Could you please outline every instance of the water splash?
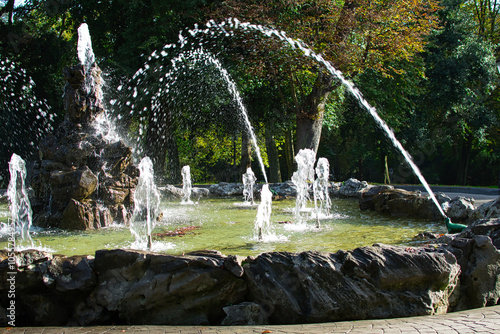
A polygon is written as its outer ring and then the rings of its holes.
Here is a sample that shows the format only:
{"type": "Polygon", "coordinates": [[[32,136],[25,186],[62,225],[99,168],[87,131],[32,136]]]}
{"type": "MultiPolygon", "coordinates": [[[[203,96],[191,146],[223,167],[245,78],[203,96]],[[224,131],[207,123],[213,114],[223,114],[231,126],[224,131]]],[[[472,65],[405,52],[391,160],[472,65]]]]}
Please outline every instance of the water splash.
{"type": "Polygon", "coordinates": [[[295,219],[295,223],[298,224],[304,223],[306,218],[301,213],[305,211],[307,203],[310,198],[309,194],[310,186],[314,181],[314,164],[316,160],[316,156],[313,150],[309,149],[300,149],[295,158],[297,165],[297,171],[292,174],[292,181],[296,187],[296,192],[295,219]]]}
{"type": "MultiPolygon", "coordinates": [[[[380,117],[376,111],[376,109],[369,104],[354,84],[343,76],[342,72],[338,70],[329,62],[309,48],[304,42],[288,37],[285,32],[246,22],[244,23],[235,18],[231,18],[220,23],[210,20],[206,25],[206,29],[199,29],[198,26],[188,31],[189,35],[186,37],[179,33],[179,40],[177,44],[167,44],[160,53],[163,58],[169,54],[168,50],[175,49],[178,53],[183,48],[191,46],[188,42],[189,36],[198,39],[202,36],[207,36],[212,37],[217,35],[228,37],[235,35],[231,29],[243,31],[251,31],[258,32],[269,38],[277,38],[290,46],[291,48],[300,50],[305,56],[310,58],[322,65],[347,88],[350,92],[369,113],[393,144],[401,153],[429,194],[431,198],[436,205],[443,217],[447,217],[431,189],[410,155],[396,138],[392,130],[380,117]]],[[[149,66],[147,63],[143,68],[138,71],[135,75],[142,75],[148,70],[149,66]]],[[[151,54],[150,59],[157,59],[161,56],[156,51],[151,54]]],[[[203,41],[198,41],[192,45],[202,45],[203,41]]],[[[234,85],[235,92],[239,100],[239,95],[234,85]]],[[[233,85],[229,88],[233,91],[233,85]]]]}
{"type": "MultiPolygon", "coordinates": [[[[100,69],[97,65],[94,52],[93,51],[91,38],[88,26],[86,23],[82,23],[78,29],[78,38],[77,51],[79,60],[86,74],[84,84],[87,95],[93,94],[96,100],[95,105],[99,107],[103,105],[104,95],[103,88],[105,84],[102,71],[100,69]]],[[[115,123],[112,119],[108,109],[105,107],[103,111],[96,114],[92,122],[92,126],[97,134],[109,143],[113,143],[123,139],[119,134],[115,123]]]]}
{"type": "Polygon", "coordinates": [[[250,205],[254,205],[254,186],[257,179],[254,173],[250,167],[248,167],[246,173],[242,175],[242,180],[244,189],[243,190],[244,202],[249,204],[250,205]]]}
{"type": "Polygon", "coordinates": [[[146,249],[151,250],[153,245],[152,238],[152,231],[158,215],[159,213],[160,195],[154,182],[153,163],[149,157],[144,157],[139,164],[140,175],[134,198],[134,210],[130,225],[130,230],[135,239],[135,243],[132,244],[131,248],[146,249]]]}
{"type": "MultiPolygon", "coordinates": [[[[190,50],[181,52],[176,44],[166,44],[161,52],[154,52],[149,59],[150,61],[166,57],[170,54],[164,50],[174,49],[178,52],[177,56],[164,62],[167,64],[153,67],[146,63],[144,67],[138,70],[134,75],[132,79],[137,84],[131,84],[127,87],[120,86],[119,91],[126,90],[131,94],[132,99],[125,102],[123,106],[118,101],[114,101],[117,107],[130,109],[130,115],[139,115],[141,120],[145,121],[147,117],[144,113],[149,112],[155,113],[160,111],[164,95],[170,93],[171,86],[177,82],[176,74],[180,71],[190,71],[190,61],[198,62],[213,66],[217,71],[225,83],[229,92],[233,98],[237,105],[239,113],[243,120],[247,132],[250,136],[251,142],[257,157],[265,182],[268,183],[267,175],[261,152],[255,132],[249,118],[248,113],[240,93],[234,81],[218,59],[201,47],[194,50],[190,50]],[[157,91],[152,94],[144,87],[144,95],[138,93],[141,84],[147,82],[148,75],[158,77],[161,84],[157,91]],[[136,99],[145,98],[150,100],[151,108],[145,107],[141,109],[137,109],[139,105],[143,105],[136,99]]],[[[147,129],[140,127],[138,140],[139,142],[147,129]]],[[[180,39],[178,43],[183,46],[186,41],[180,34],[180,39]]],[[[157,114],[156,117],[150,117],[154,122],[161,118],[157,114]]]]}
{"type": "Polygon", "coordinates": [[[330,167],[329,162],[326,158],[319,158],[315,169],[317,178],[315,180],[313,184],[313,191],[315,210],[315,216],[317,220],[317,228],[320,224],[320,219],[329,218],[330,216],[330,210],[332,205],[331,200],[329,194],[328,183],[330,167]]]}
{"type": "MultiPolygon", "coordinates": [[[[378,114],[375,108],[369,104],[357,87],[343,76],[342,72],[338,70],[329,62],[324,59],[321,55],[317,54],[304,43],[304,42],[288,37],[285,32],[249,23],[242,23],[238,20],[233,18],[228,20],[229,26],[235,29],[245,29],[259,32],[268,37],[275,36],[286,43],[293,48],[302,51],[304,55],[313,59],[324,66],[327,70],[339,80],[368,112],[390,140],[394,146],[398,149],[412,169],[414,173],[420,181],[428,193],[443,217],[447,217],[436,198],[433,192],[409,153],[404,148],[401,143],[397,140],[393,131],[378,114]]],[[[225,23],[217,26],[226,32],[225,23]]],[[[210,21],[210,25],[216,25],[214,21],[210,21]]]]}
{"type": "Polygon", "coordinates": [[[81,64],[90,67],[95,61],[95,57],[92,46],[91,38],[88,26],[85,22],[79,26],[78,30],[78,34],[77,53],[81,64]]]}
{"type": "Polygon", "coordinates": [[[187,165],[183,167],[181,171],[183,182],[183,193],[182,204],[194,204],[192,200],[190,199],[192,191],[191,175],[190,171],[190,167],[191,166],[187,165]]]}
{"type": "Polygon", "coordinates": [[[27,247],[34,247],[34,243],[30,235],[30,229],[32,222],[32,211],[25,183],[27,171],[26,170],[25,162],[18,154],[13,154],[9,163],[10,180],[7,191],[7,195],[10,203],[11,225],[14,229],[14,233],[19,231],[20,235],[20,239],[12,240],[14,246],[13,248],[18,250],[27,247]]]}
{"type": "MultiPolygon", "coordinates": [[[[36,85],[33,79],[28,75],[27,71],[15,63],[6,58],[0,59],[0,80],[3,84],[0,90],[0,123],[5,130],[0,141],[0,152],[2,152],[0,159],[0,165],[7,166],[11,155],[16,152],[23,152],[24,157],[29,160],[38,155],[38,145],[40,140],[48,135],[53,129],[55,119],[50,107],[45,99],[38,98],[36,95],[36,85]]],[[[0,170],[0,186],[7,186],[9,175],[6,167],[0,170]]]]}
{"type": "Polygon", "coordinates": [[[259,205],[256,219],[255,224],[255,231],[257,235],[258,240],[262,241],[266,239],[271,235],[272,235],[270,219],[272,208],[272,194],[269,188],[269,184],[264,184],[261,191],[261,201],[259,205]]]}

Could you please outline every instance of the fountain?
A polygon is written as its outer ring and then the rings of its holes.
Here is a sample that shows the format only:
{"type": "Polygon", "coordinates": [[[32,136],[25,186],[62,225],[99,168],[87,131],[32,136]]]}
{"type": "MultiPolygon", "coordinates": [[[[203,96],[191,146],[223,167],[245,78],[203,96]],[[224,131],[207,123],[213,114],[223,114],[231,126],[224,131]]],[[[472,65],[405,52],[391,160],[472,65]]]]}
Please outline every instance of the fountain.
{"type": "Polygon", "coordinates": [[[151,159],[148,157],[144,157],[141,161],[139,165],[140,174],[134,198],[134,209],[132,218],[130,224],[130,231],[135,238],[135,242],[132,246],[132,248],[144,249],[151,250],[152,246],[152,233],[159,211],[160,196],[155,184],[154,179],[153,165],[151,159]]]}
{"type": "Polygon", "coordinates": [[[132,149],[119,140],[110,140],[113,136],[96,132],[95,121],[104,114],[101,71],[97,65],[92,51],[88,28],[84,23],[79,30],[78,56],[81,64],[63,70],[66,82],[64,89],[64,106],[66,111],[64,122],[49,136],[42,140],[39,149],[39,159],[35,162],[31,186],[34,192],[32,203],[34,215],[33,224],[42,227],[55,227],[72,230],[98,229],[117,223],[128,223],[132,213],[133,199],[133,192],[137,184],[139,171],[132,163],[132,149]]]}
{"type": "MultiPolygon", "coordinates": [[[[33,79],[28,75],[26,70],[7,58],[2,56],[0,60],[0,80],[3,84],[0,94],[0,122],[3,130],[0,139],[0,166],[7,166],[12,154],[21,152],[27,161],[33,159],[38,153],[37,143],[46,136],[53,130],[54,119],[55,114],[51,112],[51,108],[45,99],[37,98],[36,91],[36,85],[33,79]]],[[[7,168],[0,168],[0,187],[6,187],[9,179],[9,173],[7,168]]]]}
{"type": "Polygon", "coordinates": [[[25,162],[21,157],[16,154],[13,154],[9,163],[10,181],[8,186],[7,193],[10,204],[10,208],[13,233],[17,230],[20,232],[20,240],[13,240],[14,249],[19,250],[28,247],[33,247],[34,245],[33,241],[30,235],[30,229],[32,222],[32,211],[28,194],[25,184],[26,176],[26,169],[25,162]]]}
{"type": "Polygon", "coordinates": [[[313,189],[315,210],[315,214],[317,221],[317,228],[320,224],[320,219],[328,218],[330,215],[331,204],[332,205],[329,193],[329,186],[328,181],[330,168],[328,160],[325,158],[319,158],[318,160],[316,169],[315,169],[317,177],[313,184],[313,189]]]}
{"type": "MultiPolygon", "coordinates": [[[[137,183],[139,174],[130,163],[131,159],[130,151],[124,156],[117,155],[114,161],[107,158],[105,146],[99,140],[117,146],[113,151],[123,145],[120,141],[112,140],[106,135],[97,134],[98,141],[85,132],[103,112],[100,71],[96,65],[87,25],[82,25],[79,30],[78,54],[81,64],[75,72],[67,71],[66,100],[67,114],[63,134],[71,136],[74,131],[80,138],[74,155],[65,157],[58,156],[55,142],[43,143],[41,150],[43,158],[38,164],[55,168],[57,164],[70,162],[70,166],[59,171],[49,170],[39,170],[35,178],[34,189],[38,199],[43,195],[46,200],[42,208],[37,200],[38,217],[47,221],[41,226],[54,226],[50,223],[61,217],[67,221],[74,218],[82,210],[89,213],[81,216],[94,216],[94,222],[84,222],[85,228],[95,228],[108,225],[108,222],[124,216],[123,221],[127,223],[127,211],[117,199],[123,199],[131,205],[132,201],[127,199],[130,192],[137,183]],[[127,175],[125,184],[131,186],[122,192],[111,180],[116,176],[112,174],[127,175]],[[83,107],[79,106],[72,97],[75,90],[82,96],[86,96],[83,107]],[[75,175],[73,169],[77,170],[78,185],[69,186],[67,181],[75,175]],[[114,215],[102,211],[117,204],[111,211],[114,215]],[[115,172],[109,166],[120,166],[115,172]],[[108,197],[100,198],[101,194],[107,194],[108,197]],[[64,192],[60,188],[64,184],[64,192]],[[72,199],[68,205],[66,201],[72,199]],[[90,161],[89,166],[84,165],[90,161]]],[[[315,153],[311,150],[301,150],[296,158],[299,168],[292,178],[297,187],[298,193],[295,205],[295,221],[299,224],[305,220],[302,214],[305,210],[312,184],[315,204],[315,216],[318,221],[323,215],[327,216],[331,205],[328,195],[328,178],[327,163],[319,158],[317,170],[318,179],[314,182],[314,169],[315,153]]],[[[152,58],[158,59],[160,54],[164,57],[168,56],[167,49],[175,49],[179,54],[172,62],[174,70],[167,71],[160,69],[151,70],[147,64],[133,76],[139,83],[152,71],[161,71],[163,80],[174,81],[175,69],[183,62],[188,59],[206,63],[215,67],[221,75],[238,106],[248,128],[254,137],[247,113],[235,84],[217,59],[201,47],[195,51],[179,52],[187,42],[181,35],[178,46],[167,45],[161,53],[153,53],[152,58]]],[[[299,42],[293,40],[278,32],[258,26],[247,24],[240,24],[235,20],[229,20],[229,27],[262,31],[267,36],[275,35],[295,47],[299,47],[307,55],[321,62],[299,42]]],[[[245,188],[245,201],[253,202],[253,185],[256,177],[250,169],[243,177],[245,188]]],[[[183,168],[184,194],[183,203],[189,202],[190,182],[186,172],[187,166],[183,168]]],[[[152,95],[145,92],[157,102],[168,88],[169,84],[152,95]]],[[[257,223],[260,236],[264,235],[266,219],[259,218],[257,223]]],[[[269,188],[260,195],[266,200],[261,212],[266,211],[269,188]]],[[[207,34],[206,30],[191,30],[189,35],[207,34]]],[[[129,89],[134,97],[138,97],[139,85],[129,89]]],[[[132,112],[136,112],[135,103],[127,103],[132,112]]],[[[217,25],[210,23],[208,30],[217,29],[217,25]]],[[[66,228],[73,228],[66,223],[60,226],[66,228]]],[[[264,171],[259,151],[257,150],[261,166],[264,171]]],[[[70,150],[75,149],[63,143],[70,150]]],[[[145,242],[151,244],[151,240],[145,242]]]]}
{"type": "Polygon", "coordinates": [[[242,180],[244,188],[243,190],[244,202],[245,204],[249,205],[253,205],[255,204],[254,199],[254,186],[257,179],[251,168],[247,168],[247,169],[246,173],[242,175],[242,180]]]}
{"type": "Polygon", "coordinates": [[[194,204],[192,200],[190,199],[192,191],[192,187],[190,169],[190,167],[191,166],[187,165],[183,167],[181,171],[183,183],[183,193],[182,204],[194,204]]]}
{"type": "MultiPolygon", "coordinates": [[[[270,224],[272,200],[270,185],[266,183],[262,186],[261,199],[253,226],[242,220],[240,210],[231,205],[223,211],[208,206],[208,210],[225,220],[210,226],[210,219],[200,218],[206,224],[201,228],[219,228],[210,242],[226,245],[220,250],[231,254],[240,247],[244,256],[253,251],[254,257],[247,257],[244,264],[235,256],[226,256],[216,251],[200,251],[184,254],[184,249],[176,249],[178,256],[139,252],[121,249],[101,250],[90,256],[67,257],[60,255],[29,253],[20,259],[27,262],[31,256],[34,263],[27,263],[17,273],[23,285],[18,287],[20,318],[29,325],[60,325],[75,324],[81,325],[138,324],[178,324],[189,325],[249,324],[252,320],[246,311],[261,317],[254,324],[280,324],[288,322],[319,322],[369,318],[441,313],[453,310],[459,297],[461,305],[475,299],[484,306],[499,300],[485,300],[484,296],[473,295],[476,286],[459,286],[460,262],[453,254],[464,252],[430,247],[414,248],[407,244],[403,247],[378,245],[333,253],[343,236],[353,237],[357,242],[370,243],[364,237],[374,237],[376,241],[382,242],[380,234],[393,233],[398,228],[392,219],[377,216],[370,222],[351,206],[345,211],[358,216],[359,225],[368,226],[365,230],[356,230],[357,224],[336,225],[338,221],[327,222],[315,233],[299,233],[291,236],[287,251],[265,252],[274,246],[270,241],[283,241],[275,236],[274,231],[282,226],[270,224]],[[256,238],[244,240],[241,247],[228,240],[227,234],[253,227],[256,238]],[[386,224],[387,230],[378,235],[374,230],[386,224]],[[242,322],[230,318],[234,314],[242,316],[242,322]],[[309,240],[307,246],[297,246],[304,239],[309,240]],[[326,236],[319,241],[319,232],[325,232],[326,236]],[[358,308],[368,300],[370,307],[358,308]],[[232,213],[236,219],[226,218],[232,213]]],[[[155,186],[151,158],[142,158],[138,172],[130,163],[131,155],[106,155],[106,150],[96,150],[104,142],[84,131],[89,127],[88,122],[74,121],[77,113],[68,108],[69,117],[60,134],[76,132],[82,140],[64,149],[75,149],[78,154],[62,159],[48,148],[58,151],[56,142],[42,150],[43,160],[38,163],[53,168],[42,170],[48,180],[50,198],[63,188],[65,192],[50,203],[49,210],[65,197],[81,195],[80,203],[110,206],[117,203],[123,193],[116,189],[119,184],[127,183],[132,185],[125,197],[135,194],[134,211],[130,229],[136,239],[135,248],[153,249],[153,229],[159,209],[159,195],[155,186]],[[105,200],[83,190],[94,188],[114,194],[105,200]],[[118,174],[120,182],[112,183],[110,174],[118,174]],[[78,185],[67,182],[76,176],[78,185]],[[79,163],[91,161],[89,166],[79,163]]],[[[320,157],[316,170],[318,178],[314,181],[315,153],[311,150],[302,150],[296,158],[299,169],[294,177],[301,199],[296,205],[296,214],[304,209],[309,196],[310,183],[318,193],[315,197],[321,202],[321,193],[327,191],[328,163],[320,157]]],[[[498,253],[490,239],[476,236],[466,244],[474,259],[491,248],[498,262],[498,253]]],[[[88,74],[83,66],[83,71],[68,72],[79,80],[68,81],[69,88],[84,92],[80,74],[88,74]]],[[[400,227],[407,236],[413,224],[420,228],[422,222],[403,219],[400,227]]],[[[98,94],[84,95],[88,107],[98,109],[98,94]]],[[[476,264],[463,259],[466,277],[476,264]]],[[[124,248],[123,244],[113,245],[105,236],[107,248],[124,248]]],[[[326,197],[319,207],[327,211],[330,206],[326,197]]],[[[303,46],[299,42],[286,38],[291,45],[303,46]]],[[[114,154],[124,145],[116,144],[114,154]]],[[[281,207],[277,214],[287,216],[281,207]]],[[[182,246],[186,238],[175,242],[182,246]]],[[[496,282],[497,272],[490,271],[496,282]]],[[[197,206],[192,215],[200,214],[197,206]]],[[[6,309],[5,297],[1,306],[6,309]]],[[[304,48],[308,56],[313,52],[304,48]]],[[[242,233],[235,233],[240,241],[242,233]]],[[[283,33],[274,33],[285,39],[283,33]]],[[[7,291],[5,279],[2,288],[7,291]]],[[[200,237],[194,233],[192,239],[200,237]]]]}
{"type": "Polygon", "coordinates": [[[301,213],[306,211],[306,205],[310,198],[309,194],[310,186],[314,180],[314,164],[316,159],[314,151],[307,149],[300,149],[295,158],[297,165],[297,171],[292,176],[292,182],[295,184],[297,193],[296,197],[295,214],[295,220],[298,225],[303,224],[305,220],[301,213]]]}
{"type": "MultiPolygon", "coordinates": [[[[190,51],[183,51],[180,49],[186,45],[186,39],[180,34],[178,45],[174,44],[166,44],[160,52],[154,51],[147,61],[154,61],[160,57],[164,58],[169,55],[168,50],[174,50],[178,53],[173,59],[169,59],[163,64],[156,66],[146,63],[144,67],[138,70],[134,75],[132,79],[133,83],[129,84],[127,88],[123,86],[118,87],[119,91],[125,90],[130,93],[131,99],[122,104],[118,101],[114,100],[112,102],[116,107],[125,110],[130,109],[129,114],[138,116],[142,119],[147,119],[146,113],[154,113],[154,117],[149,117],[153,122],[161,119],[157,113],[161,110],[161,103],[163,95],[170,93],[171,87],[176,81],[175,74],[182,69],[187,70],[191,69],[190,61],[207,64],[214,66],[227,86],[227,88],[237,105],[239,113],[243,120],[244,125],[249,135],[266,183],[268,182],[264,164],[256,136],[250,121],[247,110],[243,102],[241,95],[229,73],[215,57],[201,47],[190,51]],[[146,94],[139,94],[141,84],[148,83],[148,74],[159,78],[160,87],[152,95],[148,86],[142,89],[146,94]],[[153,106],[150,108],[146,107],[141,109],[136,108],[145,104],[153,106]],[[146,103],[140,100],[142,98],[147,99],[146,103]],[[171,67],[167,66],[171,62],[171,67]]],[[[138,143],[142,138],[140,136],[148,130],[140,127],[139,132],[138,143]]],[[[159,124],[160,129],[165,124],[159,124]]]]}
{"type": "MultiPolygon", "coordinates": [[[[323,185],[328,181],[321,181],[322,177],[318,177],[317,183],[313,184],[314,180],[314,169],[315,153],[311,150],[302,150],[296,157],[299,169],[294,175],[292,179],[296,184],[298,189],[298,194],[295,207],[296,222],[300,223],[305,219],[301,215],[301,211],[305,210],[306,204],[309,199],[309,194],[311,183],[314,189],[319,190],[318,194],[315,198],[315,203],[320,202],[319,207],[316,203],[316,219],[321,215],[318,211],[324,209],[328,211],[330,205],[328,202],[328,197],[321,195],[321,189],[324,195],[327,188],[323,185]],[[325,203],[319,200],[324,197],[325,203]]],[[[83,77],[78,74],[71,76],[79,79],[84,78],[84,83],[80,87],[87,97],[89,109],[95,109],[97,114],[102,114],[102,109],[100,106],[102,96],[100,86],[99,71],[94,61],[95,57],[91,49],[90,35],[88,35],[88,27],[82,26],[82,36],[79,43],[79,57],[82,64],[83,72],[83,77]],[[90,75],[93,79],[89,81],[85,77],[90,75]],[[90,91],[90,95],[85,93],[90,91]],[[87,85],[88,81],[92,84],[87,85]]],[[[229,76],[226,70],[222,67],[221,63],[210,54],[206,52],[200,47],[198,50],[181,53],[172,62],[174,70],[183,61],[187,59],[193,59],[196,61],[203,61],[216,67],[225,81],[237,104],[248,128],[252,130],[246,111],[236,86],[229,76]]],[[[90,173],[86,170],[78,169],[82,176],[80,184],[90,184],[92,188],[99,189],[99,193],[106,192],[106,190],[114,195],[115,188],[110,187],[106,187],[106,178],[111,175],[107,166],[117,166],[116,162],[110,161],[105,161],[96,164],[98,168],[90,168],[90,173]]],[[[283,33],[279,33],[273,30],[247,24],[240,24],[235,20],[230,20],[229,28],[237,26],[242,29],[250,29],[262,31],[265,35],[270,36],[274,34],[294,47],[299,47],[307,56],[315,57],[314,53],[310,52],[301,43],[288,38],[283,33]]],[[[162,79],[175,80],[172,76],[176,72],[170,71],[165,72],[162,68],[152,70],[147,63],[145,67],[137,72],[134,77],[137,82],[148,82],[143,78],[147,78],[148,73],[154,73],[162,79]]],[[[71,99],[67,102],[68,108],[68,113],[67,120],[74,121],[78,124],[83,124],[82,128],[87,127],[86,123],[81,121],[88,119],[92,120],[96,118],[94,114],[77,116],[75,109],[71,104],[71,99]]],[[[97,209],[90,209],[98,212],[102,207],[107,208],[111,204],[109,200],[96,199],[96,195],[90,195],[86,194],[82,203],[91,207],[95,204],[97,209]]],[[[46,193],[50,193],[50,198],[47,210],[51,213],[53,209],[54,203],[61,203],[61,197],[53,190],[57,185],[56,181],[50,180],[44,183],[49,185],[49,189],[45,189],[46,193]]],[[[156,52],[152,54],[152,58],[158,59],[160,54],[165,58],[168,54],[167,49],[182,49],[187,42],[185,38],[180,35],[179,46],[171,45],[165,46],[161,53],[156,52]]],[[[103,150],[96,150],[93,140],[86,139],[79,143],[79,148],[85,148],[85,150],[94,152],[98,151],[98,157],[94,156],[98,162],[102,157],[103,150]]],[[[153,104],[160,99],[164,91],[168,91],[168,84],[165,88],[159,89],[156,93],[152,95],[145,89],[146,95],[152,97],[153,104]]],[[[68,212],[81,210],[78,204],[73,203],[74,208],[64,209],[64,200],[62,205],[58,205],[63,207],[65,215],[63,217],[68,215],[68,212]]],[[[117,164],[128,169],[131,158],[128,156],[124,158],[120,158],[123,164],[119,163],[117,164]]],[[[140,86],[136,85],[133,88],[129,87],[133,97],[137,97],[140,86]]],[[[129,101],[125,105],[130,107],[131,113],[136,112],[135,106],[136,104],[129,101]]],[[[76,82],[69,80],[67,86],[73,89],[79,87],[76,82]]],[[[194,36],[200,33],[205,34],[208,32],[195,29],[189,33],[194,36]]],[[[106,226],[98,222],[89,225],[93,227],[106,226]]],[[[46,149],[41,151],[48,156],[50,161],[51,153],[46,149]]],[[[263,164],[257,146],[257,151],[262,169],[264,170],[263,164]]],[[[63,194],[67,197],[75,197],[67,191],[63,194]]],[[[73,157],[66,157],[65,161],[75,159],[78,163],[78,159],[73,157]]],[[[116,215],[126,217],[126,210],[122,210],[120,215],[116,215]]],[[[218,28],[210,22],[208,30],[212,29],[210,26],[218,28]]],[[[103,213],[97,212],[94,216],[100,217],[103,213]]],[[[67,97],[71,97],[71,90],[68,89],[67,97]]],[[[80,164],[71,167],[81,168],[80,164]]],[[[49,146],[47,144],[46,148],[51,148],[55,145],[49,146]]],[[[124,173],[123,168],[118,172],[124,173]]],[[[133,182],[130,182],[131,186],[135,186],[133,182]]],[[[185,181],[185,187],[189,182],[185,181]]],[[[124,197],[120,194],[119,198],[124,197]]],[[[250,131],[254,137],[253,131],[250,131]]],[[[73,129],[70,125],[69,129],[73,129]]],[[[189,195],[187,198],[189,202],[189,195]]]]}
{"type": "Polygon", "coordinates": [[[272,194],[269,188],[269,184],[264,184],[261,191],[261,201],[258,207],[257,215],[255,223],[255,232],[256,230],[258,240],[261,241],[268,239],[271,234],[271,226],[270,219],[272,208],[272,194]]]}
{"type": "MultiPolygon", "coordinates": [[[[235,18],[231,18],[219,24],[212,20],[207,23],[207,29],[201,30],[197,28],[189,31],[192,36],[196,36],[197,34],[214,35],[215,33],[213,29],[218,29],[218,33],[222,36],[231,36],[233,33],[229,28],[242,31],[253,31],[258,32],[267,37],[276,37],[294,49],[299,49],[305,56],[310,58],[323,65],[329,73],[338,79],[356,99],[364,109],[368,111],[376,123],[384,132],[394,146],[402,155],[424,187],[432,200],[438,209],[443,218],[447,217],[430,187],[410,155],[396,138],[394,133],[390,127],[380,118],[375,108],[370,105],[359,90],[354,84],[345,78],[341,71],[337,70],[331,63],[327,61],[320,55],[316,53],[301,41],[288,37],[285,32],[246,22],[244,23],[235,18]]],[[[183,45],[186,44],[185,38],[183,38],[183,45]]]]}

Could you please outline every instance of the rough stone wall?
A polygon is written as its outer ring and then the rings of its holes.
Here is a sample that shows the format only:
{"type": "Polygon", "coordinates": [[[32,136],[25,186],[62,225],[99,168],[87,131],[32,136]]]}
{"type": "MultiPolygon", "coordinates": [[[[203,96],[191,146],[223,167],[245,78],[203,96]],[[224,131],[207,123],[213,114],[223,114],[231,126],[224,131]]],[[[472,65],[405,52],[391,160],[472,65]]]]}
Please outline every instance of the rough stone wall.
{"type": "MultiPolygon", "coordinates": [[[[126,324],[229,325],[312,322],[389,317],[443,313],[454,307],[451,303],[459,278],[460,268],[451,252],[443,248],[414,248],[377,245],[349,251],[340,251],[334,254],[313,252],[295,253],[264,253],[257,257],[244,259],[233,256],[226,256],[214,251],[206,251],[179,256],[174,256],[127,250],[98,250],[95,256],[68,257],[37,251],[24,251],[16,254],[16,312],[19,326],[126,324]]],[[[0,266],[0,325],[6,324],[8,303],[9,254],[3,250],[0,266]]]]}

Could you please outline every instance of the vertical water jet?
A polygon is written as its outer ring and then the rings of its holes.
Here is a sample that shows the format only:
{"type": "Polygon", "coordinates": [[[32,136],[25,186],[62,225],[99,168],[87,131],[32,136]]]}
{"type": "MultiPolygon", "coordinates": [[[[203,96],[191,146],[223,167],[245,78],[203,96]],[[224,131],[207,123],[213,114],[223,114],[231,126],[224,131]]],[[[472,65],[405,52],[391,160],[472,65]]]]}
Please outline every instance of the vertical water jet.
{"type": "Polygon", "coordinates": [[[33,241],[30,235],[30,229],[32,222],[32,210],[25,183],[27,172],[25,162],[19,155],[13,154],[9,163],[10,180],[7,191],[7,195],[10,203],[10,209],[12,224],[11,224],[20,234],[20,239],[18,243],[14,239],[14,249],[19,249],[25,247],[33,247],[34,245],[33,241]]]}
{"type": "Polygon", "coordinates": [[[141,161],[139,165],[140,174],[134,198],[134,202],[135,202],[133,214],[130,224],[130,231],[135,238],[135,242],[134,246],[140,249],[144,249],[151,250],[152,244],[152,232],[154,225],[159,213],[160,195],[155,184],[154,180],[153,163],[149,157],[145,157],[141,161]]]}

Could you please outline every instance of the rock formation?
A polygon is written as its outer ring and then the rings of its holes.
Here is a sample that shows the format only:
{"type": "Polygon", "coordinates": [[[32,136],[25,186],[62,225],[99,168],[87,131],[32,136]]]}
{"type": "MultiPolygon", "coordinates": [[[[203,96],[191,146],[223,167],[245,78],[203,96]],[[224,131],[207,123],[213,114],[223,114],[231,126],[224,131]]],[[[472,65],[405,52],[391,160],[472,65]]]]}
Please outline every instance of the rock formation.
{"type": "MultiPolygon", "coordinates": [[[[460,268],[452,253],[444,248],[414,248],[380,245],[333,253],[306,252],[300,253],[274,252],[244,259],[234,256],[226,256],[214,251],[204,251],[175,256],[127,250],[97,250],[95,257],[87,256],[67,257],[33,250],[16,253],[16,300],[17,326],[136,324],[217,325],[277,324],[407,316],[444,313],[452,309],[459,299],[456,295],[460,268]]],[[[9,303],[8,294],[10,269],[7,251],[0,251],[0,325],[4,325],[9,303]]]]}
{"type": "Polygon", "coordinates": [[[64,93],[65,119],[52,135],[43,140],[39,149],[39,159],[34,165],[31,186],[34,191],[34,196],[31,200],[34,214],[34,225],[55,227],[80,230],[91,229],[107,226],[112,222],[127,223],[130,218],[134,190],[137,184],[139,173],[137,169],[132,163],[132,150],[121,141],[112,142],[107,140],[93,128],[93,121],[104,111],[101,100],[99,68],[95,65],[88,70],[82,65],[64,69],[66,83],[64,93]],[[86,85],[89,75],[93,78],[93,86],[86,85]]]}

